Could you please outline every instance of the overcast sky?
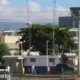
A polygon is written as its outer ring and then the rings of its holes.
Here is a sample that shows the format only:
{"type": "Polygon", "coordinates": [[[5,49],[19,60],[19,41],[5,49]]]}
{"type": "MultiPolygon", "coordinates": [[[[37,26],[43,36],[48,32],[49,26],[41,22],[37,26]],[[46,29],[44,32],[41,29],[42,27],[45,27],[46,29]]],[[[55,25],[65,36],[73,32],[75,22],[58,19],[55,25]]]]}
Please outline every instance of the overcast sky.
{"type": "Polygon", "coordinates": [[[54,13],[55,17],[53,17],[53,0],[4,0],[0,0],[0,21],[15,21],[28,22],[30,21],[34,23],[35,22],[53,22],[53,19],[55,19],[54,22],[57,22],[58,21],[58,17],[61,16],[70,16],[70,13],[69,8],[75,6],[79,6],[80,4],[80,0],[56,0],[56,11],[55,15],[54,13]],[[28,6],[28,12],[27,9],[27,4],[28,6]],[[26,2],[28,1],[28,3],[26,2]]]}

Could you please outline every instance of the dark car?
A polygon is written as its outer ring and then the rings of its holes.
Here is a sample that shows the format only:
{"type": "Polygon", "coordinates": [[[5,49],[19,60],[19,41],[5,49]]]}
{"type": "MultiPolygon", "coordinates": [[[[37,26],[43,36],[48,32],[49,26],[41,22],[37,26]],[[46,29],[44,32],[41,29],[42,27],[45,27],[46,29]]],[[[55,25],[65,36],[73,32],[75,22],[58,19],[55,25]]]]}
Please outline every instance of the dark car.
{"type": "Polygon", "coordinates": [[[66,72],[73,71],[74,71],[74,69],[69,67],[67,64],[57,64],[55,68],[55,72],[58,73],[62,73],[68,71],[66,72]]]}

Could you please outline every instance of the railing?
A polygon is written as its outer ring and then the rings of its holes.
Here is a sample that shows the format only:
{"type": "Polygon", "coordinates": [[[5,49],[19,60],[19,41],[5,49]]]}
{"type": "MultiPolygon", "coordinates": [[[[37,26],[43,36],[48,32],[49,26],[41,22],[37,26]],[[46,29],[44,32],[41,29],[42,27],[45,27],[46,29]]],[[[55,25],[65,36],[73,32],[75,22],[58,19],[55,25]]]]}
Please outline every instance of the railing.
{"type": "MultiPolygon", "coordinates": [[[[12,73],[11,76],[11,80],[79,80],[77,74],[75,73],[70,72],[70,75],[69,72],[64,72],[66,73],[56,74],[48,74],[50,73],[44,74],[29,74],[19,75],[15,75],[15,76],[12,74],[16,74],[16,73],[12,73]]],[[[17,73],[17,74],[18,74],[19,73],[17,73]]]]}
{"type": "Polygon", "coordinates": [[[30,74],[26,73],[22,74],[21,73],[17,73],[13,72],[13,73],[10,72],[9,74],[5,73],[5,71],[4,69],[4,73],[0,75],[4,76],[3,77],[2,79],[0,76],[0,80],[79,80],[77,73],[77,71],[66,71],[63,69],[62,68],[62,72],[56,73],[49,73],[51,72],[45,73],[40,73],[40,74],[35,72],[37,71],[35,70],[31,73],[30,74]],[[7,75],[7,79],[6,77],[7,75]]]}

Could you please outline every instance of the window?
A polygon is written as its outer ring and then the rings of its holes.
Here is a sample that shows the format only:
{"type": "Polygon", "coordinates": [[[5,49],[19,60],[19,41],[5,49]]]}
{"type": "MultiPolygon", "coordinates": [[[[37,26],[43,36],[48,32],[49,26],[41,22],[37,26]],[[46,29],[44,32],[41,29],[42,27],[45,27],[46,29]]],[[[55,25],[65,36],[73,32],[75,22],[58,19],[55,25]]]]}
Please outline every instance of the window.
{"type": "Polygon", "coordinates": [[[79,33],[77,31],[77,36],[76,36],[77,38],[79,33]]]}
{"type": "Polygon", "coordinates": [[[56,60],[53,58],[49,58],[49,62],[54,62],[56,60]]]}
{"type": "Polygon", "coordinates": [[[76,32],[75,31],[71,31],[74,37],[76,37],[76,32]]]}
{"type": "Polygon", "coordinates": [[[36,62],[36,59],[34,58],[30,58],[30,62],[36,62]]]}

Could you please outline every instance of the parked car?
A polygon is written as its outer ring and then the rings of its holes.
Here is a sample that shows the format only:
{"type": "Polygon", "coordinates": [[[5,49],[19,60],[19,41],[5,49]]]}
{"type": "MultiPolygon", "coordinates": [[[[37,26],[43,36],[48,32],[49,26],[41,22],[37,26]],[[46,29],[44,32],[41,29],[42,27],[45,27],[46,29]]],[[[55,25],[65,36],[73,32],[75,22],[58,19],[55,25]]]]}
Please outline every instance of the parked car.
{"type": "Polygon", "coordinates": [[[9,67],[1,66],[0,67],[0,80],[11,80],[11,77],[9,67]]]}

